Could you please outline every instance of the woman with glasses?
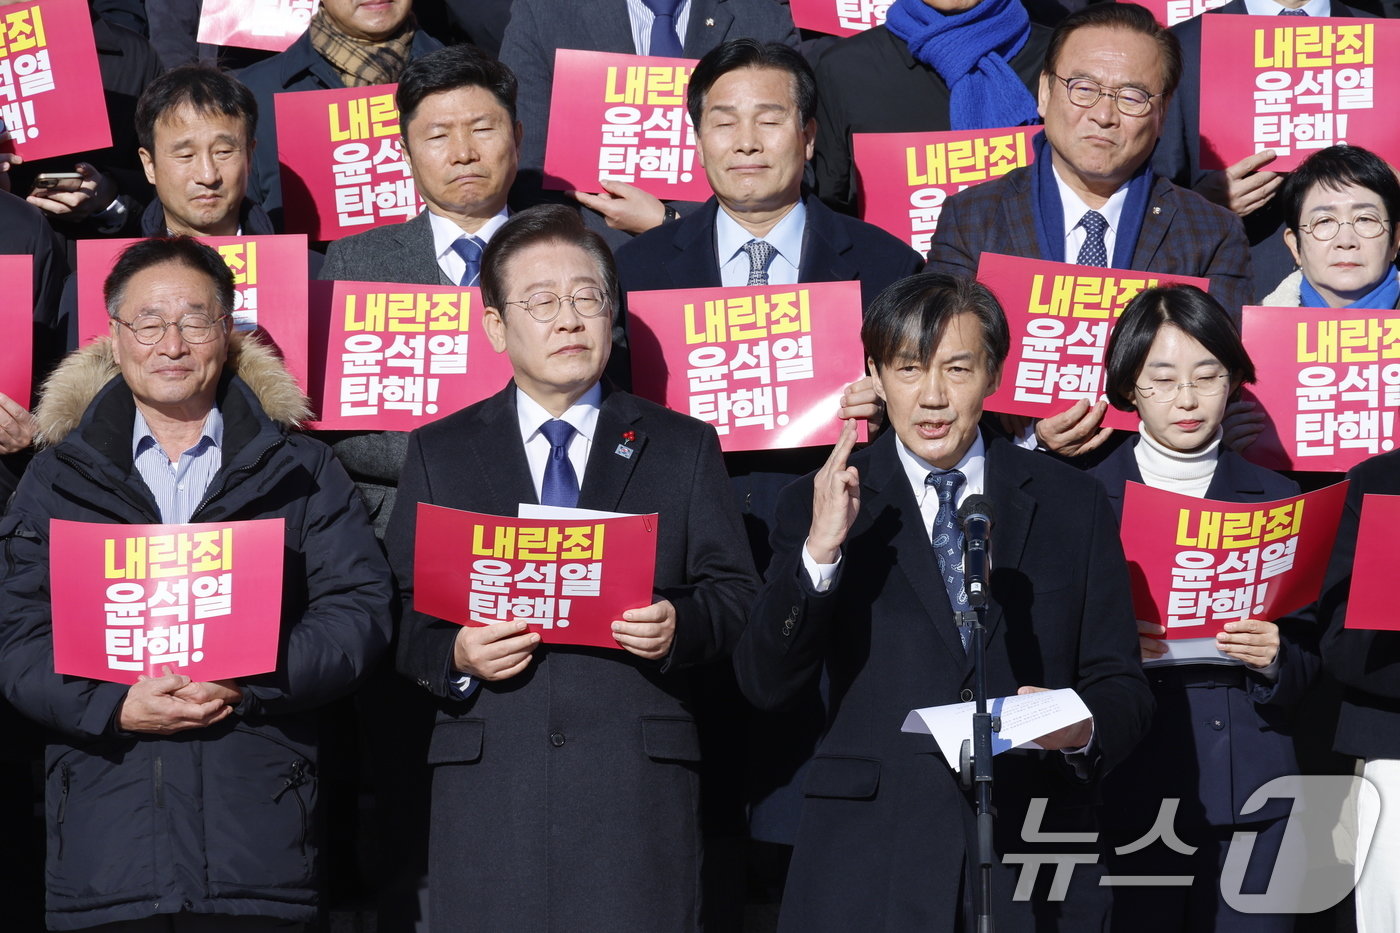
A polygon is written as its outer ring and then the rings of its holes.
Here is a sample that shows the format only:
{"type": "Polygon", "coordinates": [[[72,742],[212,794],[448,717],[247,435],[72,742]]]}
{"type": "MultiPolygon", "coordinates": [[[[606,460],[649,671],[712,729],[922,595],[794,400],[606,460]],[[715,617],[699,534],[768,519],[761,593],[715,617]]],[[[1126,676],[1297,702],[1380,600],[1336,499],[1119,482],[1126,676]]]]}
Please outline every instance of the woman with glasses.
{"type": "MultiPolygon", "coordinates": [[[[1115,928],[1156,931],[1289,931],[1293,922],[1288,916],[1238,913],[1226,904],[1220,890],[1226,854],[1235,831],[1258,832],[1244,891],[1264,891],[1292,802],[1278,798],[1246,816],[1241,812],[1250,795],[1273,778],[1298,772],[1291,736],[1291,708],[1318,668],[1316,646],[1298,638],[1298,622],[1232,621],[1218,637],[1164,641],[1164,627],[1139,620],[1141,656],[1158,705],[1151,729],[1131,756],[1105,778],[1103,818],[1109,875],[1190,877],[1190,884],[1114,887],[1115,928]],[[1154,824],[1172,833],[1153,840],[1154,824]]],[[[1221,444],[1226,403],[1243,384],[1254,382],[1254,367],[1227,312],[1212,298],[1193,286],[1145,289],[1128,305],[1112,333],[1106,353],[1107,391],[1112,405],[1140,415],[1139,433],[1090,471],[1103,483],[1120,519],[1126,483],[1135,482],[1181,494],[1228,502],[1270,501],[1298,494],[1295,482],[1250,463],[1221,444]]]]}
{"type": "Polygon", "coordinates": [[[1336,146],[1318,151],[1287,176],[1279,195],[1286,223],[1284,239],[1299,267],[1262,301],[1264,306],[1394,309],[1400,301],[1400,284],[1394,264],[1400,241],[1393,219],[1400,213],[1400,184],[1392,167],[1375,154],[1358,146],[1336,146]]]}

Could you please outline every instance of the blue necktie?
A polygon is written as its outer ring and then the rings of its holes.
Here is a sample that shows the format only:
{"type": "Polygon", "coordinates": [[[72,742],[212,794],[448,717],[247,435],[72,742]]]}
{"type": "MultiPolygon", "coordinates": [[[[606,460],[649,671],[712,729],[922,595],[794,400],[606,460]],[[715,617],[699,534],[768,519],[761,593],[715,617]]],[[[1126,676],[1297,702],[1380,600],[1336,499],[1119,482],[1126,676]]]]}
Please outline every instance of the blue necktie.
{"type": "Polygon", "coordinates": [[[541,426],[540,431],[552,445],[546,465],[541,488],[541,505],[576,508],[579,495],[579,487],[576,475],[567,453],[567,446],[575,431],[574,426],[562,420],[550,420],[541,426]]]}
{"type": "Polygon", "coordinates": [[[473,287],[479,284],[480,266],[483,249],[481,242],[475,237],[469,234],[464,234],[452,243],[452,249],[465,261],[465,270],[458,283],[459,287],[473,287]]]}
{"type": "Polygon", "coordinates": [[[652,12],[654,17],[650,35],[649,48],[649,55],[664,57],[683,57],[683,47],[676,30],[675,15],[684,0],[642,0],[643,4],[652,12]]]}
{"type": "Polygon", "coordinates": [[[1309,16],[1303,9],[1284,9],[1277,15],[1286,16],[1309,16]]]}
{"type": "Polygon", "coordinates": [[[750,268],[747,286],[765,286],[769,284],[768,267],[777,250],[770,244],[762,240],[753,239],[744,244],[741,248],[748,256],[750,268]]]}
{"type": "MultiPolygon", "coordinates": [[[[964,474],[956,469],[944,472],[930,472],[925,480],[926,485],[934,487],[938,496],[939,506],[932,527],[932,544],[951,608],[956,613],[966,612],[970,606],[965,592],[962,562],[962,533],[956,517],[958,492],[966,480],[964,474]]],[[[965,650],[969,648],[971,630],[959,621],[959,633],[965,650]]]]}
{"type": "Polygon", "coordinates": [[[1108,222],[1099,212],[1091,210],[1085,213],[1078,224],[1086,230],[1086,238],[1078,253],[1077,265],[1105,267],[1109,266],[1104,235],[1108,227],[1108,222]]]}

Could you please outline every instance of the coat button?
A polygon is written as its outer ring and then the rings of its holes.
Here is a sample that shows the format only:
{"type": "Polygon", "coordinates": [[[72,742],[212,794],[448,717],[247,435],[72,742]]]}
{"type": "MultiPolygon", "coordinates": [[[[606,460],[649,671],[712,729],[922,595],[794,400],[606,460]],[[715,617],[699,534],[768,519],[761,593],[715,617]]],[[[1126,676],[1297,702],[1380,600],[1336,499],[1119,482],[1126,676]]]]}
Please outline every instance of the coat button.
{"type": "Polygon", "coordinates": [[[549,738],[551,745],[557,748],[562,747],[565,743],[565,737],[563,733],[559,731],[554,731],[550,733],[549,738]]]}
{"type": "Polygon", "coordinates": [[[964,688],[960,693],[960,700],[963,702],[971,702],[974,698],[973,690],[964,688]]]}
{"type": "Polygon", "coordinates": [[[1214,730],[1218,731],[1223,730],[1224,724],[1222,720],[1217,719],[1212,720],[1208,723],[1214,730]]]}

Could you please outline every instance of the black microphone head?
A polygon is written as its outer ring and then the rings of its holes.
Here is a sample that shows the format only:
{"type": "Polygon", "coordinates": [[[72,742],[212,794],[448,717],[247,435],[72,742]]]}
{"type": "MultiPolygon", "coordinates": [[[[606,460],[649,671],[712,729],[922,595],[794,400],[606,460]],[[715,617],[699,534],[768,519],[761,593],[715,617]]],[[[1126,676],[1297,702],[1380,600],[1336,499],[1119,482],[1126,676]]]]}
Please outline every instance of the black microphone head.
{"type": "Polygon", "coordinates": [[[956,514],[960,523],[965,523],[971,516],[981,516],[989,526],[993,523],[994,513],[991,500],[983,495],[974,494],[966,497],[956,514]]]}

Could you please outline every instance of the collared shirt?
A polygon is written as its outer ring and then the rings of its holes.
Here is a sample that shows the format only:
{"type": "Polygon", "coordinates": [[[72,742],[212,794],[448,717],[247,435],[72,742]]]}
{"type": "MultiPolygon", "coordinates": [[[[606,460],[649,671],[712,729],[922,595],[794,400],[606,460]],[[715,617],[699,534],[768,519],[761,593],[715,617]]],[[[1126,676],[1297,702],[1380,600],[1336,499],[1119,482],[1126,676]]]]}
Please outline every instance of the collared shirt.
{"type": "Polygon", "coordinates": [[[1108,227],[1104,235],[1106,253],[1111,264],[1116,242],[1116,237],[1127,195],[1128,182],[1121,186],[1112,194],[1104,206],[1092,209],[1065,183],[1056,167],[1053,171],[1061,201],[1065,230],[1065,261],[1071,263],[1076,262],[1079,252],[1087,237],[1087,232],[1080,224],[1085,212],[1094,209],[1106,219],[1108,227]]]}
{"type": "MultiPolygon", "coordinates": [[[[915,500],[919,507],[927,538],[932,539],[932,528],[938,509],[938,493],[925,482],[929,472],[944,472],[920,458],[907,448],[901,439],[896,441],[897,456],[911,485],[915,500]]],[[[955,468],[964,474],[965,481],[958,494],[956,505],[960,506],[968,495],[984,493],[985,475],[985,444],[979,430],[972,443],[955,468]]],[[[840,563],[840,556],[831,564],[818,564],[810,555],[804,543],[802,554],[803,563],[816,592],[823,593],[829,590],[840,563]]]]}
{"type": "MultiPolygon", "coordinates": [[[[537,500],[541,495],[544,474],[552,446],[539,429],[555,417],[517,386],[516,401],[519,428],[537,500]]],[[[594,438],[601,404],[601,383],[592,387],[558,418],[574,426],[575,430],[568,443],[567,454],[581,488],[584,481],[585,468],[594,438]]]]}
{"type": "MultiPolygon", "coordinates": [[[[465,271],[465,261],[451,246],[466,232],[450,219],[428,210],[429,219],[432,232],[436,258],[440,269],[450,282],[456,283],[460,281],[465,271]]],[[[472,235],[482,242],[483,246],[489,242],[491,238],[505,223],[509,217],[509,208],[503,208],[499,213],[490,218],[472,235]]]]}
{"type": "MultiPolygon", "coordinates": [[[[641,0],[627,0],[627,7],[635,50],[638,55],[650,55],[650,38],[655,16],[641,0]]],[[[674,18],[678,41],[684,47],[691,5],[690,0],[682,0],[676,10],[674,18]]]]}
{"type": "MultiPolygon", "coordinates": [[[[1273,0],[1245,0],[1246,12],[1251,15],[1265,15],[1276,16],[1282,10],[1287,8],[1273,0]]],[[[1330,0],[1312,0],[1299,8],[1309,16],[1318,17],[1332,16],[1331,4],[1330,0]]]]}
{"type": "Polygon", "coordinates": [[[162,524],[187,524],[207,492],[210,483],[222,466],[223,421],[217,404],[207,415],[200,439],[174,463],[160,446],[139,409],[135,413],[132,436],[132,451],[135,468],[154,496],[162,524]]]}
{"type": "MultiPolygon", "coordinates": [[[[762,239],[771,245],[776,251],[768,266],[768,280],[771,285],[797,285],[806,217],[805,204],[800,200],[762,239]]],[[[719,206],[716,217],[716,253],[719,260],[722,286],[746,286],[749,280],[750,264],[748,254],[741,248],[755,237],[730,216],[723,208],[719,206]]]]}

